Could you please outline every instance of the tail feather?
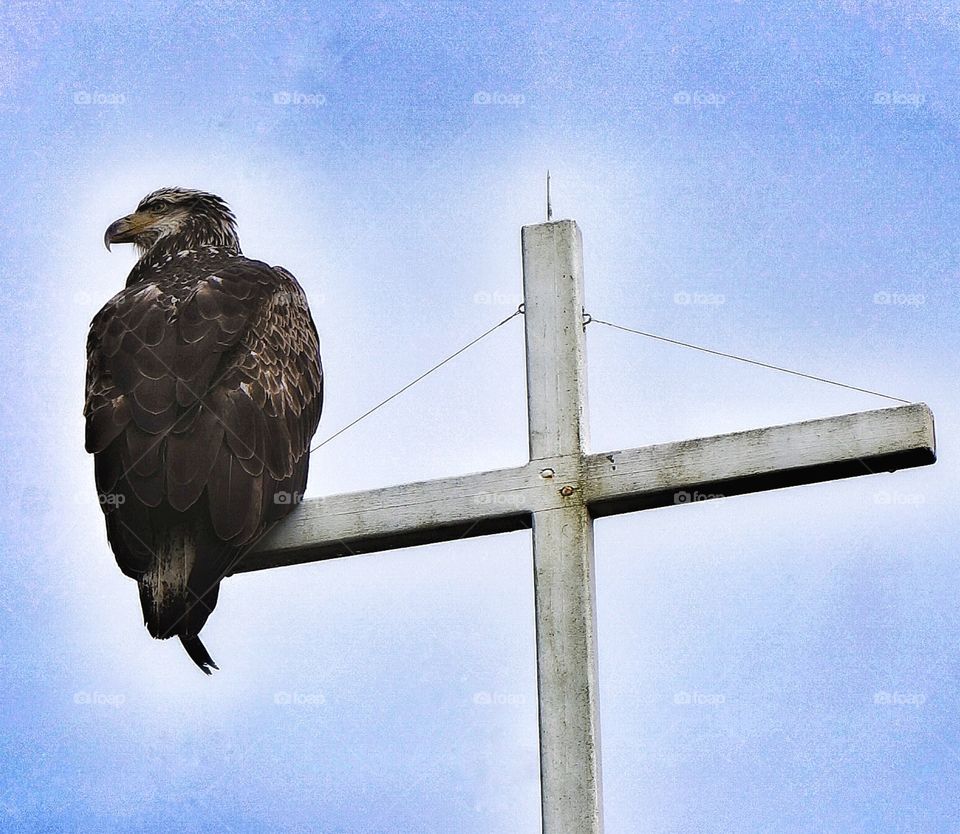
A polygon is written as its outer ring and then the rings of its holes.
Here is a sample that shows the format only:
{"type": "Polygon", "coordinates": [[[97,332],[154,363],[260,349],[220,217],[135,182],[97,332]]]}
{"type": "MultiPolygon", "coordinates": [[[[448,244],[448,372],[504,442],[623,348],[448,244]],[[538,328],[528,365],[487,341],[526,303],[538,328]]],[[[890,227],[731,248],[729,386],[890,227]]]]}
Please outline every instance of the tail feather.
{"type": "Polygon", "coordinates": [[[221,576],[216,566],[220,552],[198,536],[198,532],[190,524],[178,524],[165,531],[156,547],[149,568],[139,579],[140,595],[145,624],[153,637],[162,639],[178,636],[187,653],[200,669],[207,674],[218,668],[197,635],[216,606],[221,576]]]}
{"type": "Polygon", "coordinates": [[[213,660],[197,635],[181,635],[179,637],[180,641],[187,653],[197,666],[207,675],[211,675],[213,670],[218,670],[219,668],[213,660]]]}

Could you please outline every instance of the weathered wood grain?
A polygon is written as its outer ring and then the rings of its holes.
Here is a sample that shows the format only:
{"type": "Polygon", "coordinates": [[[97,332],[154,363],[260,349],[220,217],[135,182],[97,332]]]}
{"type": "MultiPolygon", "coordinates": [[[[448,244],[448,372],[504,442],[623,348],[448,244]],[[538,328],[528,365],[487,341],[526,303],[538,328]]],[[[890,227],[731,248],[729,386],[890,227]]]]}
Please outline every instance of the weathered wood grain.
{"type": "Polygon", "coordinates": [[[532,462],[560,459],[551,469],[561,474],[561,481],[536,475],[542,488],[544,479],[553,483],[531,495],[545,505],[533,508],[533,542],[541,779],[542,831],[546,834],[599,834],[602,828],[599,735],[599,687],[595,611],[593,524],[581,497],[582,464],[588,440],[585,338],[584,333],[582,243],[579,229],[571,220],[524,227],[522,237],[530,456],[532,462]]]}
{"type": "Polygon", "coordinates": [[[925,404],[914,404],[699,439],[586,455],[581,471],[576,456],[544,458],[524,466],[307,500],[240,563],[240,572],[531,527],[531,514],[580,502],[587,504],[594,517],[696,500],[693,493],[718,497],[931,464],[936,458],[933,415],[925,404]],[[571,497],[560,496],[563,485],[575,488],[571,497]],[[553,476],[545,479],[540,472],[553,469],[553,476]]]}

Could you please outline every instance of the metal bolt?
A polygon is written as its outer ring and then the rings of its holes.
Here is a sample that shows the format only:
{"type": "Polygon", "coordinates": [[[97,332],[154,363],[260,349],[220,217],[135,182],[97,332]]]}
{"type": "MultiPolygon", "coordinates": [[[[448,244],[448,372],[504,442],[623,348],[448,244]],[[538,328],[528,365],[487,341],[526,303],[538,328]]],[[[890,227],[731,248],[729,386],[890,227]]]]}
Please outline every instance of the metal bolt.
{"type": "Polygon", "coordinates": [[[553,477],[555,473],[552,468],[546,468],[542,470],[539,473],[542,478],[548,479],[553,477]]]}
{"type": "Polygon", "coordinates": [[[568,497],[572,495],[575,491],[575,487],[568,485],[564,485],[560,490],[560,494],[564,497],[568,497]]]}

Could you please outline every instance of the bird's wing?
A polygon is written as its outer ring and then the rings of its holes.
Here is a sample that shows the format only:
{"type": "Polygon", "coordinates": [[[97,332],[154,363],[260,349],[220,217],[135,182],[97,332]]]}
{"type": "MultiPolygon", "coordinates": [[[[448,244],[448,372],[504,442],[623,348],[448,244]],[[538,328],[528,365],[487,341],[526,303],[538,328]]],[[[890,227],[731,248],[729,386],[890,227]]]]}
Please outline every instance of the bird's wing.
{"type": "Polygon", "coordinates": [[[224,436],[206,488],[214,527],[221,538],[245,542],[288,513],[297,502],[306,485],[310,442],[319,421],[322,404],[323,382],[318,336],[302,289],[287,271],[273,268],[279,280],[251,323],[211,399],[213,413],[218,416],[224,427],[224,436]]]}
{"type": "Polygon", "coordinates": [[[95,316],[89,336],[86,404],[87,449],[96,454],[97,482],[105,512],[118,514],[116,527],[131,552],[123,569],[132,575],[142,572],[157,521],[156,508],[203,513],[218,540],[242,547],[291,509],[291,497],[305,485],[309,442],[318,422],[322,399],[322,382],[317,335],[302,291],[290,273],[239,257],[194,280],[168,284],[142,282],[119,293],[95,316]]]}

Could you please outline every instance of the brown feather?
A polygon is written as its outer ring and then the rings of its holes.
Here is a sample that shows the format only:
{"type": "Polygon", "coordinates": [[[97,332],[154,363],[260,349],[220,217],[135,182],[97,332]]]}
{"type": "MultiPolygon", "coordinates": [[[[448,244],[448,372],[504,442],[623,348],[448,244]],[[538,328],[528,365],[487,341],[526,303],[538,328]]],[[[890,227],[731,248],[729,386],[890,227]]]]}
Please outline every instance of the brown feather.
{"type": "Polygon", "coordinates": [[[94,453],[97,488],[103,494],[123,493],[123,501],[104,502],[109,540],[123,572],[158,584],[142,594],[152,634],[195,637],[216,601],[219,581],[234,565],[241,550],[294,508],[291,497],[304,491],[309,463],[309,445],[321,412],[323,383],[316,332],[301,288],[287,271],[229,253],[197,250],[187,255],[137,264],[125,289],[104,306],[92,322],[88,342],[87,393],[85,407],[87,448],[94,453]],[[168,592],[169,579],[156,561],[161,552],[172,566],[188,567],[187,586],[168,592]]]}

